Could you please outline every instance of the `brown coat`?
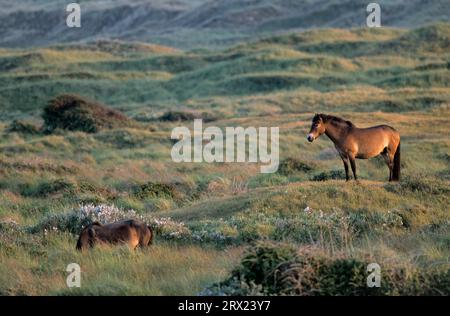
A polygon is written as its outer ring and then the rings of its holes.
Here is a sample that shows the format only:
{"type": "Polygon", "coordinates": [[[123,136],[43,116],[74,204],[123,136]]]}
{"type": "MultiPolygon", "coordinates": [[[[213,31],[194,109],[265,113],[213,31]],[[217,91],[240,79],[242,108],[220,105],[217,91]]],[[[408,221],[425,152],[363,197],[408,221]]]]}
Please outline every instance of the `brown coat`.
{"type": "Polygon", "coordinates": [[[140,247],[148,246],[152,243],[153,237],[153,232],[151,228],[142,222],[135,220],[127,220],[104,225],[97,222],[91,224],[84,228],[79,237],[76,247],[79,251],[93,246],[98,243],[121,244],[128,244],[133,249],[140,247]]]}

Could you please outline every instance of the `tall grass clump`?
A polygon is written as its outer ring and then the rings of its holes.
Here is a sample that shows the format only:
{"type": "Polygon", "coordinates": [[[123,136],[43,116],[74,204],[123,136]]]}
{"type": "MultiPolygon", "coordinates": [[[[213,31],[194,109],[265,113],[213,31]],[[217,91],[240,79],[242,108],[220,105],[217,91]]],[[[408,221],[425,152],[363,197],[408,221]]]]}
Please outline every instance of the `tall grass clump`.
{"type": "Polygon", "coordinates": [[[425,194],[439,195],[440,194],[450,194],[450,188],[446,182],[437,178],[432,178],[428,176],[418,175],[407,175],[401,180],[399,184],[391,183],[385,185],[385,189],[391,192],[402,194],[406,193],[425,194]]]}
{"type": "Polygon", "coordinates": [[[287,158],[280,162],[280,164],[278,170],[279,173],[286,176],[290,175],[296,172],[300,172],[307,173],[314,171],[317,167],[316,163],[303,161],[296,158],[287,158]]]}
{"type": "Polygon", "coordinates": [[[17,133],[27,135],[36,135],[40,134],[41,130],[42,129],[38,126],[32,123],[26,121],[20,120],[13,120],[12,123],[11,123],[7,126],[5,131],[8,133],[17,133]]]}

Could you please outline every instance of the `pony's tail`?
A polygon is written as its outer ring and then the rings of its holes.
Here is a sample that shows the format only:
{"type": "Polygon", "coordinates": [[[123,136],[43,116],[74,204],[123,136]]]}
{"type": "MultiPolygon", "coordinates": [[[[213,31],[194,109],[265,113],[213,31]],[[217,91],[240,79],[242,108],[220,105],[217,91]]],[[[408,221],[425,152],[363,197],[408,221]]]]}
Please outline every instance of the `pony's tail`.
{"type": "Polygon", "coordinates": [[[393,177],[393,181],[399,181],[400,179],[400,141],[399,143],[394,156],[393,177]]]}

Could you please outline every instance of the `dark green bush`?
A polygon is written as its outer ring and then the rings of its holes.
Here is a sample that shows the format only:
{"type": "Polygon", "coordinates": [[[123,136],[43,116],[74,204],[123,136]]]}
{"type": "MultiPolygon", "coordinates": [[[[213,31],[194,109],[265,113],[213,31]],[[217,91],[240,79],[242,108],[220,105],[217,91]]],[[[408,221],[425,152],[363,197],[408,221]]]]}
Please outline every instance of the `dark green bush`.
{"type": "Polygon", "coordinates": [[[94,133],[104,128],[111,128],[128,126],[130,121],[125,115],[118,111],[108,108],[104,105],[75,95],[62,95],[50,100],[48,105],[44,108],[44,112],[42,116],[44,120],[44,127],[45,131],[50,133],[58,129],[67,130],[76,130],[90,133],[94,133]]]}
{"type": "Polygon", "coordinates": [[[249,249],[238,267],[234,269],[228,279],[205,290],[204,293],[211,295],[254,295],[255,293],[269,295],[341,296],[398,295],[448,295],[450,291],[450,269],[425,269],[420,271],[413,269],[408,271],[403,267],[381,264],[381,280],[380,287],[368,287],[367,282],[369,261],[342,257],[330,257],[321,252],[310,249],[294,250],[290,245],[265,243],[249,249]]]}
{"type": "Polygon", "coordinates": [[[51,195],[60,193],[65,194],[75,194],[77,190],[77,186],[76,183],[62,179],[57,179],[55,180],[47,180],[40,182],[36,184],[26,184],[22,185],[21,191],[22,195],[26,196],[37,197],[46,197],[51,195]]]}
{"type": "Polygon", "coordinates": [[[324,181],[334,179],[346,179],[345,174],[346,173],[342,170],[332,170],[330,171],[325,171],[314,175],[311,179],[313,181],[324,181]]]}
{"type": "Polygon", "coordinates": [[[281,174],[287,176],[297,172],[302,172],[307,173],[312,171],[316,169],[317,167],[315,163],[309,162],[305,162],[295,158],[287,158],[280,163],[278,171],[281,174]]]}
{"type": "Polygon", "coordinates": [[[446,194],[450,193],[450,189],[445,181],[435,178],[426,177],[419,175],[413,176],[406,176],[401,179],[400,183],[389,183],[385,185],[385,189],[388,191],[400,194],[407,193],[407,192],[414,193],[432,194],[436,195],[441,194],[446,194]]]}
{"type": "Polygon", "coordinates": [[[168,121],[172,122],[183,121],[187,121],[192,120],[196,118],[194,114],[194,113],[189,112],[175,111],[167,111],[169,112],[165,112],[160,118],[161,121],[168,121]]]}
{"type": "Polygon", "coordinates": [[[214,121],[218,119],[218,115],[208,112],[203,112],[199,113],[182,111],[167,111],[158,119],[161,121],[175,122],[184,121],[191,121],[195,119],[201,119],[205,122],[209,122],[214,121]]]}
{"type": "Polygon", "coordinates": [[[31,123],[22,121],[20,120],[14,120],[12,123],[7,126],[6,131],[6,132],[10,133],[17,132],[15,133],[34,135],[39,134],[41,131],[40,127],[37,126],[31,123]]]}
{"type": "Polygon", "coordinates": [[[41,232],[54,230],[55,231],[69,232],[73,234],[78,234],[82,228],[92,223],[92,221],[88,217],[80,216],[80,213],[76,212],[70,212],[68,213],[56,213],[50,214],[41,219],[36,225],[28,227],[28,232],[33,234],[41,232]]]}
{"type": "Polygon", "coordinates": [[[144,184],[140,185],[134,190],[134,194],[137,198],[142,199],[156,197],[174,198],[178,196],[178,193],[174,185],[170,184],[160,183],[149,182],[144,184]]]}
{"type": "Polygon", "coordinates": [[[265,243],[261,242],[256,244],[244,257],[241,261],[240,266],[232,272],[233,277],[248,282],[252,281],[256,284],[259,284],[270,291],[274,290],[273,278],[280,263],[291,260],[295,257],[295,249],[288,246],[278,247],[271,243],[265,243]]]}

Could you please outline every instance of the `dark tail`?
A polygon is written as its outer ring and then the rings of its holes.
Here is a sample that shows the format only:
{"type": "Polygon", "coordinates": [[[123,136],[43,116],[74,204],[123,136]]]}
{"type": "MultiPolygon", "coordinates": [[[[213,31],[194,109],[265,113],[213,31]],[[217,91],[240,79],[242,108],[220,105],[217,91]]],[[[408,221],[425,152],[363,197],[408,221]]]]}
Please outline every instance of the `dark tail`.
{"type": "Polygon", "coordinates": [[[82,249],[81,237],[80,237],[77,242],[76,247],[77,250],[81,251],[82,249]]]}
{"type": "Polygon", "coordinates": [[[400,141],[399,143],[395,153],[394,158],[393,177],[393,181],[399,181],[400,179],[400,141]]]}
{"type": "Polygon", "coordinates": [[[147,226],[148,228],[150,233],[150,237],[149,240],[148,245],[152,245],[154,236],[154,233],[151,227],[149,225],[147,226]]]}

